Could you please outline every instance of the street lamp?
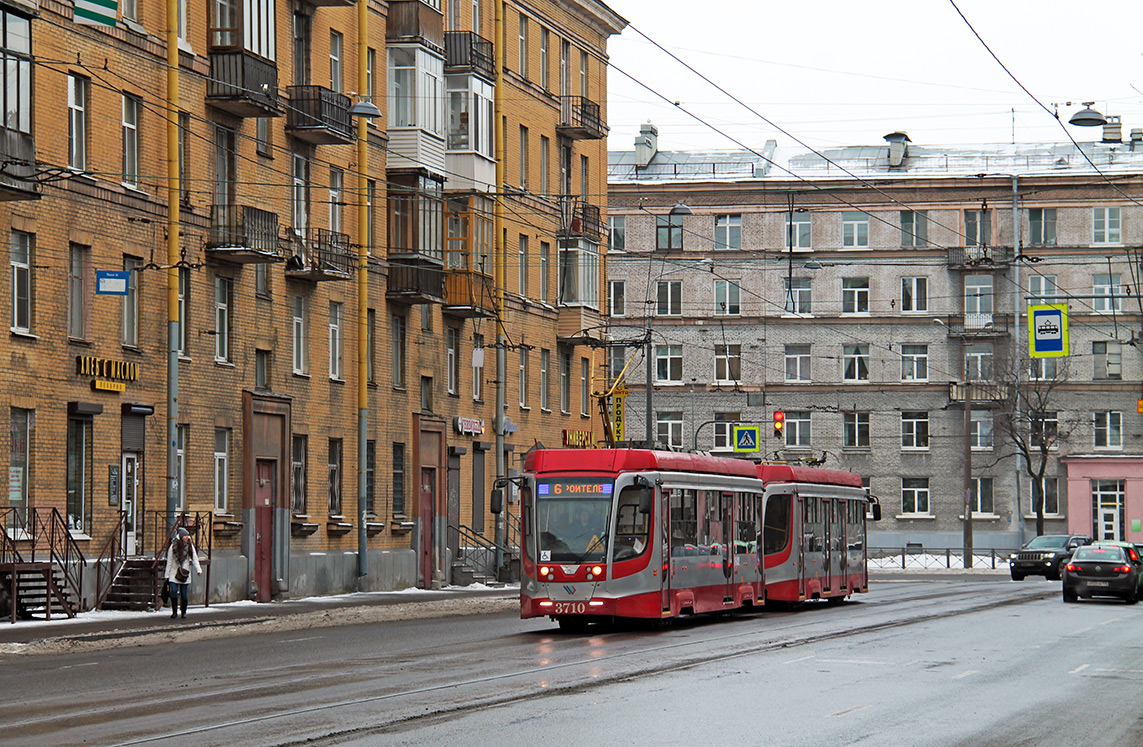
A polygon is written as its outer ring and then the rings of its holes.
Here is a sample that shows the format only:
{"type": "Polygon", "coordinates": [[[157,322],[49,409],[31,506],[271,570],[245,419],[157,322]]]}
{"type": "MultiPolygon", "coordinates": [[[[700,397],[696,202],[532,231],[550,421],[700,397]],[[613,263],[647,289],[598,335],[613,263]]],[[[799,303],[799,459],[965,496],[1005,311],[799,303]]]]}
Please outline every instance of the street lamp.
{"type": "Polygon", "coordinates": [[[1091,108],[1095,102],[1082,102],[1085,108],[1079,111],[1069,119],[1069,124],[1077,126],[1086,127],[1101,126],[1107,123],[1107,118],[1099,112],[1091,108]]]}

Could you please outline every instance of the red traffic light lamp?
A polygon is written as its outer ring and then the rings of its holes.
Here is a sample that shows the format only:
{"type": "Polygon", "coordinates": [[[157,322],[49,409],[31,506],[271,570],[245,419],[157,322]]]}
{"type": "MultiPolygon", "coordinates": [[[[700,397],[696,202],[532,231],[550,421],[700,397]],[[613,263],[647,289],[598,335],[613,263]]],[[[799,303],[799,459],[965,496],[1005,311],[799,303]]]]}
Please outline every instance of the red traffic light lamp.
{"type": "Polygon", "coordinates": [[[780,411],[775,411],[773,415],[773,425],[774,435],[777,437],[782,437],[784,426],[784,412],[780,411]]]}

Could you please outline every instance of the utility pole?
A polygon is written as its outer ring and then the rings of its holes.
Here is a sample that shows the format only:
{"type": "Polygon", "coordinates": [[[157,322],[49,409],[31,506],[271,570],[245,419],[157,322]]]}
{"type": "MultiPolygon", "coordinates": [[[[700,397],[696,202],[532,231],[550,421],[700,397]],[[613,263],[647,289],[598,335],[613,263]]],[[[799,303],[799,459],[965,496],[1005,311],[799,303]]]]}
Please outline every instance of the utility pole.
{"type": "Polygon", "coordinates": [[[180,490],[177,447],[178,433],[179,336],[181,323],[179,310],[180,210],[179,100],[178,0],[167,0],[167,32],[166,36],[167,66],[166,76],[167,92],[167,118],[166,139],[168,166],[167,171],[168,191],[167,259],[168,341],[167,400],[167,477],[166,528],[168,533],[174,528],[180,490]]]}
{"type": "Polygon", "coordinates": [[[964,470],[963,481],[964,487],[963,564],[965,568],[971,568],[973,564],[973,547],[972,502],[971,497],[972,487],[972,384],[968,376],[967,366],[964,390],[964,470]]]}
{"type": "MultiPolygon", "coordinates": [[[[503,239],[503,199],[498,197],[494,204],[494,241],[495,261],[494,265],[496,296],[495,306],[496,322],[496,380],[495,413],[493,420],[496,479],[495,485],[506,485],[505,480],[507,474],[504,447],[505,378],[506,370],[504,322],[505,306],[505,249],[503,239]]],[[[497,85],[494,90],[494,134],[496,159],[495,166],[496,190],[498,195],[503,194],[505,186],[504,160],[506,156],[506,138],[504,120],[503,85],[497,85]]],[[[497,73],[502,82],[505,78],[505,0],[497,0],[495,7],[495,52],[497,73]]],[[[503,563],[504,521],[504,512],[507,508],[503,501],[499,514],[495,514],[495,561],[497,575],[503,563]]]]}
{"type": "MultiPolygon", "coordinates": [[[[357,560],[357,574],[360,580],[368,574],[367,505],[368,401],[368,330],[367,323],[369,303],[368,292],[369,221],[368,188],[368,117],[357,117],[358,219],[358,265],[357,269],[358,323],[357,345],[358,357],[357,383],[358,433],[357,455],[358,469],[357,501],[358,505],[357,560]]],[[[371,98],[372,93],[367,85],[368,25],[368,3],[363,0],[358,3],[358,81],[359,95],[371,98]]]]}

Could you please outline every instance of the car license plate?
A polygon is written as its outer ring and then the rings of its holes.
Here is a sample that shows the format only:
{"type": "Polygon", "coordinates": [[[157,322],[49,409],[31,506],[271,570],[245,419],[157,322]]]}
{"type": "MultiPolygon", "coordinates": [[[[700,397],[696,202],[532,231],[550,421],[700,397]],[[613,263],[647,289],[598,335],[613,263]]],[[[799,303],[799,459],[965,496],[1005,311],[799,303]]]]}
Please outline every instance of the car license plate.
{"type": "Polygon", "coordinates": [[[1088,586],[1097,587],[1105,587],[1109,586],[1109,582],[1103,581],[1090,581],[1086,583],[1088,586]]]}

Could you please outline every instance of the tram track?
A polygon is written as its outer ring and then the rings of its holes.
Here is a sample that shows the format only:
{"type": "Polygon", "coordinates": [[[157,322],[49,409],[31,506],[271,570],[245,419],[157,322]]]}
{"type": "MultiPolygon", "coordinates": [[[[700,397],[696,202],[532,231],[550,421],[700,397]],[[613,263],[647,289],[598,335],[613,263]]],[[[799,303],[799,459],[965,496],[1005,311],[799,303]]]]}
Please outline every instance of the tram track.
{"type": "MultiPolygon", "coordinates": [[[[249,682],[197,692],[198,706],[202,701],[235,704],[235,699],[248,701],[256,713],[160,734],[133,735],[117,743],[125,745],[147,744],[165,740],[197,738],[207,742],[242,743],[242,735],[259,726],[259,744],[334,744],[345,740],[400,733],[441,720],[530,700],[568,694],[751,655],[930,622],[1043,599],[1053,593],[1046,590],[1028,590],[975,602],[979,584],[921,593],[914,589],[896,599],[862,598],[862,602],[820,612],[795,611],[738,616],[738,621],[765,620],[776,622],[762,630],[756,626],[712,636],[689,636],[689,632],[707,630],[701,623],[682,624],[673,629],[685,636],[684,640],[638,637],[655,643],[606,654],[593,649],[588,655],[531,666],[512,665],[509,669],[482,676],[451,677],[410,687],[391,687],[395,673],[417,661],[417,652],[406,650],[398,654],[373,657],[339,673],[315,672],[313,666],[301,671],[279,671],[272,682],[249,682]],[[268,710],[256,701],[291,695],[304,696],[332,688],[347,676],[359,684],[358,690],[374,688],[370,694],[268,710]],[[325,720],[328,725],[316,731],[290,725],[325,720]],[[336,725],[343,712],[364,723],[336,725]],[[377,720],[384,713],[373,705],[392,710],[392,716],[377,720]],[[589,678],[574,673],[587,669],[595,671],[589,678]],[[938,598],[947,603],[934,608],[928,603],[938,598]],[[835,623],[843,617],[847,624],[839,630],[835,623]],[[930,611],[912,614],[918,606],[930,611]],[[600,675],[601,667],[613,670],[600,675]],[[438,697],[448,691],[449,699],[438,697]]],[[[535,633],[509,635],[499,646],[489,647],[487,640],[455,651],[453,657],[466,658],[481,649],[502,665],[507,655],[502,644],[512,645],[513,653],[536,647],[535,633]]],[[[602,645],[625,633],[618,629],[598,635],[574,636],[541,633],[541,644],[561,653],[570,649],[560,643],[602,645]]],[[[171,704],[170,722],[177,723],[188,704],[171,704]]],[[[467,672],[482,663],[466,661],[467,672]]],[[[87,715],[107,720],[109,712],[87,715]]]]}

